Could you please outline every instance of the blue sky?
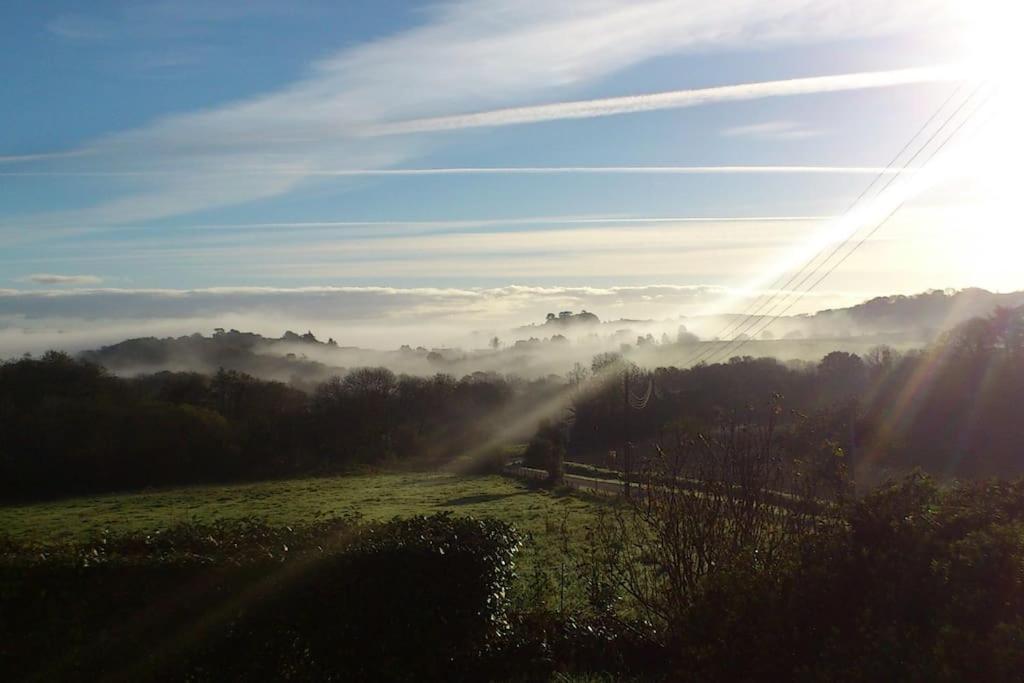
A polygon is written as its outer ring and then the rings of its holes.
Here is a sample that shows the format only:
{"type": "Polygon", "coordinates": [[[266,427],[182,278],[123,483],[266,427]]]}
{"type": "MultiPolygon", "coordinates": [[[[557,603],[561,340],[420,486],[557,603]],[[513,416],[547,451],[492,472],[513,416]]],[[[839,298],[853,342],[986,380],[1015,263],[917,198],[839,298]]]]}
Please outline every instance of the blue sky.
{"type": "MultiPolygon", "coordinates": [[[[186,2],[11,2],[0,11],[0,60],[5,76],[0,113],[0,245],[0,314],[8,330],[34,330],[39,292],[76,295],[87,321],[90,291],[337,288],[484,293],[491,304],[503,287],[540,288],[567,307],[588,302],[580,290],[642,292],[621,302],[647,315],[692,313],[730,304],[720,293],[757,287],[828,238],[829,217],[840,214],[933,112],[959,88],[962,78],[945,68],[965,56],[958,3],[935,0],[792,0],[707,3],[686,0],[529,2],[484,0],[442,3],[186,2]],[[664,297],[658,309],[643,303],[642,287],[664,285],[709,293],[702,299],[664,297]],[[672,104],[653,97],[625,103],[616,98],[674,91],[672,104]],[[728,95],[693,91],[741,85],[728,95]],[[663,167],[696,167],[683,174],[663,167]]],[[[968,184],[947,184],[918,191],[905,211],[799,307],[806,310],[876,294],[973,285],[1004,289],[1022,286],[1011,267],[978,269],[947,243],[963,230],[965,213],[941,209],[968,184]]],[[[535,311],[497,304],[508,321],[535,311]]],[[[71,328],[85,324],[66,315],[50,327],[71,328]]]]}

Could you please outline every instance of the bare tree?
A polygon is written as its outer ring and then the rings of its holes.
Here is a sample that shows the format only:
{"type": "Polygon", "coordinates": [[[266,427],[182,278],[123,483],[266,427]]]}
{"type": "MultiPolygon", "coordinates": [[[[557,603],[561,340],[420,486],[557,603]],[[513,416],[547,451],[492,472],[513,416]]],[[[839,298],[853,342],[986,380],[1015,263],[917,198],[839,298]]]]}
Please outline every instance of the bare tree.
{"type": "Polygon", "coordinates": [[[621,595],[657,632],[671,639],[671,632],[684,621],[684,615],[718,574],[740,568],[762,574],[774,572],[804,535],[813,532],[826,516],[830,505],[819,497],[816,469],[782,456],[776,447],[775,430],[780,407],[774,405],[756,421],[730,419],[710,433],[687,437],[677,434],[671,447],[658,446],[638,474],[637,494],[603,516],[595,530],[593,559],[604,582],[621,595]]]}

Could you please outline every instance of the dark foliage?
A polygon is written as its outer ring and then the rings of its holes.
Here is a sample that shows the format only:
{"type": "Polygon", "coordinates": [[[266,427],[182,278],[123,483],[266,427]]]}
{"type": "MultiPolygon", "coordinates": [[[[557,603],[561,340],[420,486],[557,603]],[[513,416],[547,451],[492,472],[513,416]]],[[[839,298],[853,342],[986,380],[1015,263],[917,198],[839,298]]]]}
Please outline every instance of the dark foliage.
{"type": "Polygon", "coordinates": [[[472,448],[509,421],[523,401],[545,396],[557,388],[545,382],[522,383],[480,373],[458,380],[445,374],[427,378],[396,375],[383,368],[362,368],[320,384],[312,395],[282,383],[262,380],[238,372],[221,370],[211,377],[193,373],[161,373],[129,379],[112,376],[99,366],[51,351],[39,359],[27,358],[0,364],[0,500],[26,499],[157,486],[284,476],[340,470],[357,465],[401,462],[434,465],[472,448]]]}
{"type": "Polygon", "coordinates": [[[527,446],[523,455],[523,462],[526,467],[546,470],[548,474],[548,483],[552,485],[558,485],[562,483],[565,471],[565,438],[562,428],[549,420],[544,420],[527,446]]]}
{"type": "Polygon", "coordinates": [[[791,457],[840,450],[859,484],[873,484],[917,466],[939,477],[1016,476],[1024,472],[1019,444],[1024,442],[1024,421],[1017,417],[1024,393],[1024,309],[999,309],[989,318],[969,320],[926,351],[901,356],[882,346],[862,357],[842,352],[829,353],[817,366],[788,365],[772,359],[732,358],[728,363],[644,371],[614,353],[595,356],[590,380],[579,367],[566,383],[557,379],[528,382],[480,372],[458,379],[441,373],[430,377],[397,376],[385,368],[358,368],[305,390],[223,369],[212,376],[166,372],[129,379],[112,376],[99,366],[55,352],[0,364],[0,500],[26,499],[145,487],[298,475],[387,463],[433,465],[471,450],[500,432],[505,441],[529,437],[507,431],[527,410],[571,394],[571,419],[536,437],[527,459],[558,477],[557,455],[564,451],[568,459],[621,469],[633,465],[631,456],[670,440],[677,431],[704,430],[776,393],[785,398],[777,429],[791,457]],[[611,463],[612,450],[623,455],[611,463]]]}
{"type": "Polygon", "coordinates": [[[580,394],[574,405],[568,448],[570,458],[607,466],[608,451],[621,450],[627,441],[647,448],[670,440],[675,431],[704,431],[777,393],[784,397],[785,412],[780,417],[778,429],[793,457],[804,457],[808,450],[840,449],[847,455],[847,465],[860,484],[875,484],[918,467],[941,478],[1012,477],[1024,473],[1020,444],[1024,442],[1024,420],[1019,419],[1019,406],[1024,404],[1024,308],[997,310],[992,316],[968,321],[945,336],[930,349],[901,356],[888,347],[878,347],[863,357],[843,352],[830,353],[815,367],[788,365],[769,358],[733,358],[727,363],[644,372],[625,364],[597,378],[598,371],[622,361],[597,358],[592,390],[580,394]],[[636,408],[637,395],[648,385],[654,387],[642,410],[636,408]],[[624,372],[628,374],[633,403],[624,402],[624,372]]]}
{"type": "Polygon", "coordinates": [[[863,404],[860,435],[867,466],[879,464],[902,468],[920,466],[937,475],[961,477],[1016,476],[1024,470],[1021,446],[1024,441],[1024,422],[1020,418],[1020,407],[1024,401],[1024,307],[1011,311],[1002,308],[989,318],[972,320],[955,329],[936,347],[893,363],[890,372],[880,371],[863,404]]]}
{"type": "Polygon", "coordinates": [[[712,506],[694,496],[670,498],[652,516],[649,503],[636,503],[628,536],[609,534],[599,537],[596,558],[615,554],[616,568],[602,575],[627,595],[639,595],[639,623],[648,625],[645,638],[661,650],[662,676],[705,681],[801,680],[806,681],[960,681],[965,680],[1016,681],[1024,669],[1024,480],[942,488],[920,474],[887,485],[869,495],[820,516],[812,529],[785,528],[768,558],[764,538],[747,541],[729,534],[715,540],[713,530],[720,520],[689,522],[675,515],[712,506]],[[659,545],[648,554],[621,552],[645,525],[658,532],[659,545]],[[697,540],[712,542],[703,549],[715,559],[701,573],[677,572],[698,561],[683,552],[701,548],[697,540]],[[676,590],[680,574],[690,580],[683,590],[676,590]]]}
{"type": "Polygon", "coordinates": [[[157,535],[109,537],[87,544],[41,550],[5,543],[0,548],[0,670],[15,680],[32,675],[48,680],[184,680],[443,680],[475,678],[511,630],[504,595],[513,577],[513,559],[519,545],[518,535],[503,522],[440,515],[366,526],[337,522],[299,530],[275,529],[251,522],[177,528],[157,535]]]}

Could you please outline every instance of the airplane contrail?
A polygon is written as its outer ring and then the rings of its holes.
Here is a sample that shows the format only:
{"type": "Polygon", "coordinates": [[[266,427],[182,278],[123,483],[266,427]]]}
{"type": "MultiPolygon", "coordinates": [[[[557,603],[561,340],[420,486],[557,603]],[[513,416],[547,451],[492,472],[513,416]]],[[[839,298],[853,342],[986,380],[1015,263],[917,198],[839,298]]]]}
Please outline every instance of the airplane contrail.
{"type": "Polygon", "coordinates": [[[390,135],[533,123],[564,119],[586,118],[697,106],[721,102],[749,100],[774,97],[880,88],[914,84],[962,80],[966,75],[961,68],[949,65],[799,78],[637,95],[508,108],[465,114],[422,118],[368,126],[361,133],[367,136],[390,135]]]}
{"type": "Polygon", "coordinates": [[[0,164],[13,163],[21,163],[82,156],[90,153],[88,149],[59,152],[54,152],[14,155],[0,155],[0,164]]]}
{"type": "Polygon", "coordinates": [[[529,167],[445,167],[423,168],[367,169],[237,168],[226,168],[215,171],[164,170],[152,169],[113,171],[81,170],[33,171],[0,171],[0,177],[51,177],[134,177],[184,175],[196,176],[215,175],[276,175],[357,177],[368,176],[497,175],[554,175],[558,174],[637,175],[796,174],[872,175],[900,173],[902,169],[862,166],[772,165],[664,166],[575,166],[529,167]]]}
{"type": "Polygon", "coordinates": [[[416,220],[320,221],[200,224],[188,226],[197,229],[261,229],[391,227],[442,229],[513,226],[542,224],[553,225],[652,224],[669,223],[764,223],[787,222],[821,222],[835,217],[828,215],[768,215],[762,216],[604,216],[587,217],[563,216],[491,219],[416,220]]]}
{"type": "Polygon", "coordinates": [[[362,175],[371,176],[460,175],[493,174],[497,175],[594,174],[691,174],[695,175],[710,174],[863,174],[896,173],[900,170],[877,167],[845,166],[782,165],[732,165],[706,166],[563,166],[541,167],[458,167],[391,169],[362,169],[314,170],[302,174],[330,176],[362,175]]]}

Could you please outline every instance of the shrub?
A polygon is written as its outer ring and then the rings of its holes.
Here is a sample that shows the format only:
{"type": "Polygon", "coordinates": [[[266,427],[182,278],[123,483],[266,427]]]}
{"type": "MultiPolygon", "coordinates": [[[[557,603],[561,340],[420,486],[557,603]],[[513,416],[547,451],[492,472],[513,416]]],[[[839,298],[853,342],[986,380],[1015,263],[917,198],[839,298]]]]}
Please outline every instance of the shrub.
{"type": "Polygon", "coordinates": [[[151,678],[215,680],[283,678],[365,680],[465,678],[508,630],[505,593],[513,577],[513,560],[519,544],[517,533],[504,522],[438,515],[360,526],[344,520],[302,529],[277,529],[252,521],[203,526],[185,526],[155,535],[126,535],[52,549],[20,546],[8,540],[0,544],[0,668],[14,678],[32,675],[46,679],[151,678]]]}
{"type": "MultiPolygon", "coordinates": [[[[646,491],[642,499],[615,509],[598,528],[592,553],[598,576],[621,597],[619,615],[633,613],[648,625],[646,639],[663,647],[664,674],[705,681],[760,680],[851,681],[877,680],[1018,681],[1024,660],[1024,481],[979,483],[942,488],[923,475],[914,475],[890,484],[858,500],[818,508],[813,516],[803,518],[773,502],[749,518],[773,533],[744,535],[744,519],[733,514],[730,501],[716,496],[715,480],[706,478],[699,493],[680,490],[670,483],[646,491]]],[[[728,497],[743,501],[741,487],[728,488],[728,497]]]]}

